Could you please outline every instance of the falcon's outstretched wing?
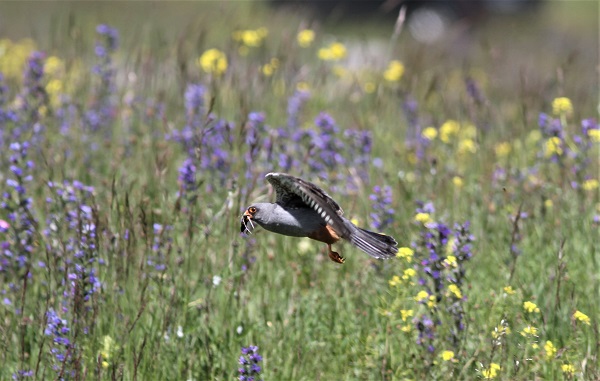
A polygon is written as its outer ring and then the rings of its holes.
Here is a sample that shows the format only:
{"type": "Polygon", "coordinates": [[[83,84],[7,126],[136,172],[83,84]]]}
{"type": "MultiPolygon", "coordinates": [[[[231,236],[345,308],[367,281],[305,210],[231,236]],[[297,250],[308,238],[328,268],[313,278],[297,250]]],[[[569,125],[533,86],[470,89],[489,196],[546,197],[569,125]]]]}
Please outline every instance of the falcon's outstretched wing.
{"type": "Polygon", "coordinates": [[[276,192],[276,202],[284,207],[295,207],[302,206],[312,208],[342,237],[348,237],[350,230],[342,217],[343,211],[339,205],[324,191],[312,183],[290,175],[282,173],[268,173],[265,178],[273,185],[276,192]]]}

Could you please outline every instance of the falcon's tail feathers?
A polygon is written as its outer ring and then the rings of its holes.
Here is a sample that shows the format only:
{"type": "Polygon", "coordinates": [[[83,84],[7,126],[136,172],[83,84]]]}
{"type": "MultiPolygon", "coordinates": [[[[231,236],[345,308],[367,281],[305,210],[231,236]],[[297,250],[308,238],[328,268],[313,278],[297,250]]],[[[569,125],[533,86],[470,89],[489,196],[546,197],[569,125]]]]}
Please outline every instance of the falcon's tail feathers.
{"type": "Polygon", "coordinates": [[[390,236],[373,232],[356,227],[356,229],[351,234],[349,239],[351,243],[371,256],[380,259],[387,259],[395,257],[396,253],[398,252],[396,240],[390,236]]]}

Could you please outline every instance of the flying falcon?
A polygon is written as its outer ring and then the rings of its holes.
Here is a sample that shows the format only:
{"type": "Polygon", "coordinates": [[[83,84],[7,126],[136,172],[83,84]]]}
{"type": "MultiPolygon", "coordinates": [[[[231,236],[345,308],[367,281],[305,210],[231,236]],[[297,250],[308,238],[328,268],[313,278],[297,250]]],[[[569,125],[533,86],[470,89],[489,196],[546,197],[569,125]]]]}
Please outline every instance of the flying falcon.
{"type": "Polygon", "coordinates": [[[284,173],[269,173],[265,177],[272,185],[276,193],[276,203],[255,203],[248,207],[241,218],[241,233],[250,233],[253,228],[255,222],[266,230],[288,236],[307,237],[328,244],[328,254],[332,261],[339,263],[344,263],[345,259],[336,252],[332,251],[331,245],[341,239],[348,241],[374,258],[387,259],[394,257],[398,251],[396,240],[390,236],[380,234],[359,228],[343,216],[343,211],[340,207],[330,196],[317,186],[311,183],[284,173]]]}

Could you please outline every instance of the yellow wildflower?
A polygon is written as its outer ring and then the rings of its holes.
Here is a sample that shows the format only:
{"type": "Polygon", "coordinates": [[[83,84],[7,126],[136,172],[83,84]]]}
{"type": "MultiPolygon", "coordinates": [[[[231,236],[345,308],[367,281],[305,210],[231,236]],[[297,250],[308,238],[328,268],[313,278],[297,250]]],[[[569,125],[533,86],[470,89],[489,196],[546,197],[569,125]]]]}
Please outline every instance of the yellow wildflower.
{"type": "Polygon", "coordinates": [[[544,206],[546,209],[550,209],[553,208],[553,201],[550,199],[546,199],[544,202],[544,206]]]}
{"type": "Polygon", "coordinates": [[[574,319],[584,323],[584,324],[588,325],[592,324],[591,323],[590,317],[583,313],[578,310],[576,310],[576,311],[573,315],[573,317],[574,319]]]}
{"type": "Polygon", "coordinates": [[[272,58],[268,64],[263,65],[262,70],[263,74],[268,77],[272,75],[279,66],[279,60],[276,58],[272,58]]]}
{"type": "Polygon", "coordinates": [[[573,375],[575,372],[575,368],[573,365],[569,364],[563,364],[561,367],[562,372],[569,375],[573,375]]]}
{"type": "Polygon", "coordinates": [[[109,363],[106,361],[102,361],[102,367],[105,369],[109,367],[109,363]]]}
{"type": "Polygon", "coordinates": [[[407,321],[408,318],[413,316],[414,315],[414,311],[411,309],[409,310],[401,310],[401,317],[403,321],[407,321]]]}
{"type": "Polygon", "coordinates": [[[452,294],[458,299],[460,299],[462,298],[462,294],[460,288],[455,284],[450,284],[448,287],[448,291],[452,294]]]}
{"type": "Polygon", "coordinates": [[[430,295],[428,300],[427,305],[430,309],[433,309],[436,305],[436,297],[434,295],[430,295]]]}
{"type": "Polygon", "coordinates": [[[523,303],[523,308],[529,313],[534,313],[532,312],[539,313],[540,311],[540,310],[535,303],[534,303],[530,301],[527,301],[523,303]]]}
{"type": "Polygon", "coordinates": [[[572,114],[573,110],[573,108],[572,103],[570,99],[565,97],[561,97],[554,99],[552,103],[553,114],[558,115],[564,115],[562,114],[568,115],[572,114]]]}
{"type": "Polygon", "coordinates": [[[376,87],[375,83],[369,81],[364,84],[363,88],[366,93],[371,94],[375,92],[376,88],[376,87]]]}
{"type": "Polygon", "coordinates": [[[322,60],[327,61],[337,61],[345,57],[346,57],[347,53],[346,48],[343,44],[338,42],[333,42],[329,46],[319,49],[318,53],[318,57],[322,60]]]}
{"type": "Polygon", "coordinates": [[[471,139],[467,138],[468,139],[463,139],[459,142],[458,151],[460,154],[469,153],[476,153],[477,151],[477,147],[475,141],[471,139]]]}
{"type": "Polygon", "coordinates": [[[537,328],[534,327],[530,325],[526,327],[521,331],[521,335],[526,337],[529,336],[537,336],[537,328]]]}
{"type": "Polygon", "coordinates": [[[444,350],[440,355],[444,361],[449,361],[454,359],[454,352],[449,350],[444,350]]]}
{"type": "Polygon", "coordinates": [[[510,153],[512,149],[511,144],[508,142],[502,142],[504,143],[500,143],[495,146],[495,152],[497,157],[502,158],[507,157],[510,153]]]}
{"type": "Polygon", "coordinates": [[[434,127],[430,127],[432,126],[425,128],[422,132],[422,136],[428,140],[433,140],[437,137],[438,133],[437,129],[434,127]]]}
{"type": "Polygon", "coordinates": [[[404,270],[402,278],[403,280],[407,280],[415,276],[416,274],[416,270],[415,270],[411,268],[404,270]]]}
{"type": "Polygon", "coordinates": [[[233,33],[233,39],[243,44],[248,47],[259,47],[268,33],[267,29],[263,27],[253,30],[240,30],[233,33]]]}
{"type": "Polygon", "coordinates": [[[45,88],[46,91],[50,99],[50,101],[54,106],[58,106],[60,100],[60,96],[63,91],[63,83],[61,80],[57,79],[53,79],[48,82],[48,83],[45,88]]]}
{"type": "Polygon", "coordinates": [[[452,255],[448,255],[444,261],[443,264],[449,267],[456,267],[457,265],[457,260],[456,256],[452,255]]]}
{"type": "Polygon", "coordinates": [[[462,188],[464,184],[463,180],[462,178],[458,176],[454,176],[452,180],[453,184],[456,188],[462,188]]]}
{"type": "Polygon", "coordinates": [[[558,155],[558,156],[562,155],[563,151],[563,149],[561,145],[562,141],[559,137],[551,137],[546,141],[545,148],[545,157],[547,158],[554,155],[558,155]]]}
{"type": "Polygon", "coordinates": [[[498,371],[501,369],[500,365],[495,363],[491,363],[489,367],[489,368],[483,370],[482,372],[482,376],[486,379],[494,379],[497,375],[498,371]]]}
{"type": "Polygon", "coordinates": [[[23,78],[23,68],[26,63],[28,58],[36,48],[35,42],[30,39],[24,39],[14,43],[8,39],[0,39],[0,70],[6,78],[10,78],[20,80],[23,78]]]}
{"type": "Polygon", "coordinates": [[[415,221],[425,224],[431,221],[431,218],[429,214],[427,213],[417,213],[414,218],[415,221]]]}
{"type": "Polygon", "coordinates": [[[503,289],[506,294],[511,295],[515,294],[517,292],[510,286],[505,286],[503,289]]]}
{"type": "Polygon", "coordinates": [[[197,62],[197,64],[201,69],[207,73],[212,74],[219,76],[223,74],[226,70],[228,65],[226,56],[223,52],[217,49],[208,49],[201,55],[197,62]]]}
{"type": "Polygon", "coordinates": [[[588,179],[582,184],[582,188],[587,191],[589,191],[597,189],[599,186],[599,181],[595,179],[588,179]]]}
{"type": "Polygon", "coordinates": [[[429,294],[426,291],[422,290],[423,291],[419,291],[419,292],[414,298],[415,301],[420,302],[425,300],[429,298],[429,294]]]}
{"type": "Polygon", "coordinates": [[[297,41],[300,47],[305,48],[309,47],[312,43],[314,41],[315,35],[314,31],[309,29],[306,29],[299,31],[297,35],[297,41]]]}
{"type": "Polygon", "coordinates": [[[493,330],[491,336],[495,339],[503,335],[507,335],[511,333],[511,330],[509,326],[507,325],[501,324],[494,328],[494,332],[493,330]]]}
{"type": "Polygon", "coordinates": [[[310,89],[310,85],[306,82],[301,81],[296,84],[296,89],[299,91],[309,91],[310,89]]]}
{"type": "Polygon", "coordinates": [[[401,326],[401,331],[406,333],[411,332],[412,328],[412,326],[411,325],[401,326]]]}
{"type": "Polygon", "coordinates": [[[555,356],[557,352],[557,350],[556,348],[551,341],[546,341],[545,346],[544,344],[544,349],[546,357],[546,360],[552,360],[555,356]]]}
{"type": "Polygon", "coordinates": [[[414,250],[408,247],[401,247],[398,249],[398,253],[395,255],[398,257],[406,259],[406,261],[410,263],[414,254],[414,250]]]}
{"type": "Polygon", "coordinates": [[[441,125],[440,130],[440,138],[444,143],[448,143],[453,136],[457,135],[460,129],[460,125],[457,121],[453,120],[448,120],[441,125]]]}
{"type": "Polygon", "coordinates": [[[591,141],[596,143],[600,143],[600,129],[589,129],[587,133],[587,134],[591,141]]]}
{"type": "Polygon", "coordinates": [[[398,60],[392,60],[389,64],[383,75],[385,80],[389,82],[395,82],[399,81],[402,77],[404,73],[405,69],[404,65],[398,60]]]}
{"type": "Polygon", "coordinates": [[[399,276],[395,275],[388,281],[390,287],[394,287],[400,284],[401,284],[401,280],[399,276]]]}
{"type": "Polygon", "coordinates": [[[526,139],[528,145],[530,146],[534,146],[542,137],[542,135],[540,131],[536,129],[536,130],[531,131],[528,135],[526,139]]]}
{"type": "Polygon", "coordinates": [[[44,74],[55,77],[63,74],[65,69],[63,61],[59,58],[55,56],[49,56],[44,63],[44,74]]]}

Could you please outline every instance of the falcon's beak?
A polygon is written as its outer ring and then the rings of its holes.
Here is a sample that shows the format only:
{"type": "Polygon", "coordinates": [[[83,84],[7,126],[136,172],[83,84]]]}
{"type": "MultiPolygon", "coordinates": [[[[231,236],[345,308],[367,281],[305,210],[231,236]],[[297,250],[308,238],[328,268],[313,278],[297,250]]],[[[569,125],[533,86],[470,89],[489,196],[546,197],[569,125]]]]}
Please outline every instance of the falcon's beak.
{"type": "Polygon", "coordinates": [[[251,230],[255,227],[252,221],[252,215],[248,212],[250,211],[246,210],[243,215],[241,221],[241,233],[244,233],[251,234],[251,230]]]}

